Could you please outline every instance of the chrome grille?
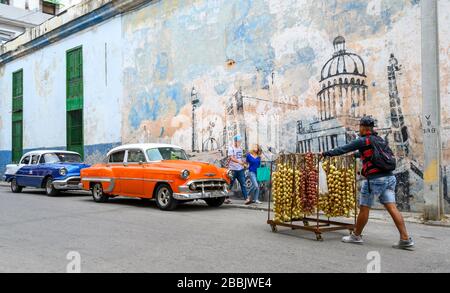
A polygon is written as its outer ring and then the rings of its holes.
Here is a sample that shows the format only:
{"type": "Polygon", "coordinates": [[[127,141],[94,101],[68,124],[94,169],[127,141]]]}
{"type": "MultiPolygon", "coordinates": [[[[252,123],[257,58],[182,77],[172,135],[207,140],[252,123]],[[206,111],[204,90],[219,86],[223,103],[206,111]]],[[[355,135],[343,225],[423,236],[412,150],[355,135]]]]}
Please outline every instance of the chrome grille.
{"type": "Polygon", "coordinates": [[[190,190],[193,191],[199,192],[206,191],[216,191],[220,190],[220,191],[224,190],[226,186],[226,182],[222,180],[206,180],[204,181],[195,181],[190,183],[189,186],[190,190]]]}
{"type": "Polygon", "coordinates": [[[74,179],[69,179],[67,182],[68,185],[77,185],[81,182],[80,178],[72,178],[74,179]]]}

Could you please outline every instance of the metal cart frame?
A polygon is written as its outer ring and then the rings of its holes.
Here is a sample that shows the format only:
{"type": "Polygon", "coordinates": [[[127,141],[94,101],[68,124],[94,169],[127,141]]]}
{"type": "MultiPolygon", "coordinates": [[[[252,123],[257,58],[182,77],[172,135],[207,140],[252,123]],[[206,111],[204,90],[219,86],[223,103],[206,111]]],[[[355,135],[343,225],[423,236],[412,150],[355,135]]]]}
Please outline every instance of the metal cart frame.
{"type": "MultiPolygon", "coordinates": [[[[319,184],[317,184],[317,205],[315,217],[310,216],[292,220],[289,222],[276,222],[271,219],[271,214],[272,188],[271,188],[269,193],[268,212],[267,224],[271,225],[271,229],[274,233],[278,232],[278,226],[290,228],[293,230],[303,230],[315,233],[317,241],[323,241],[322,233],[344,230],[348,230],[352,233],[354,231],[357,219],[357,198],[356,179],[353,183],[354,187],[355,206],[354,207],[354,223],[346,223],[337,221],[333,221],[329,218],[324,219],[320,214],[320,210],[318,207],[320,197],[319,188],[319,184]],[[304,225],[295,224],[300,222],[304,225]]],[[[314,154],[316,157],[316,164],[317,172],[319,172],[320,160],[319,154],[314,154]]],[[[274,169],[274,165],[271,161],[271,171],[270,182],[272,187],[272,176],[274,169]]],[[[354,167],[355,179],[356,177],[356,164],[355,162],[354,167]]],[[[295,184],[293,190],[295,193],[295,184]]]]}

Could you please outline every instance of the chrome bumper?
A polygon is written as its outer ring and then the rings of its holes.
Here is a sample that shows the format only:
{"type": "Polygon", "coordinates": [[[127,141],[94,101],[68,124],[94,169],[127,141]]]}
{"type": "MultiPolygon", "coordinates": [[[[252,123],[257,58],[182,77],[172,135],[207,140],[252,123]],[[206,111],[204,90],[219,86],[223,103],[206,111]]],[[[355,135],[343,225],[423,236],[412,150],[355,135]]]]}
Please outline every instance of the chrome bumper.
{"type": "Polygon", "coordinates": [[[224,197],[228,195],[228,192],[224,191],[204,191],[206,192],[202,192],[182,193],[175,193],[174,192],[173,197],[178,200],[189,200],[202,199],[215,198],[224,197]]]}
{"type": "Polygon", "coordinates": [[[56,180],[52,182],[55,189],[60,190],[77,190],[82,189],[79,183],[69,184],[68,181],[76,179],[80,180],[80,177],[69,177],[69,178],[62,180],[56,180]]]}

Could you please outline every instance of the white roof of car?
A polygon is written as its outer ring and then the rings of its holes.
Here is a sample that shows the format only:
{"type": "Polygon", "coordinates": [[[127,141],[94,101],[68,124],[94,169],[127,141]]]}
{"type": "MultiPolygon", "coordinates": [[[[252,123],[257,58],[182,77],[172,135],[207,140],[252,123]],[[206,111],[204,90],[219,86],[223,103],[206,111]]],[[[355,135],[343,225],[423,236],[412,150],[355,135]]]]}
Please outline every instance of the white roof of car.
{"type": "Polygon", "coordinates": [[[31,155],[40,155],[50,153],[60,153],[75,154],[80,155],[76,152],[60,150],[37,150],[35,151],[31,151],[24,154],[23,157],[31,155]]]}
{"type": "Polygon", "coordinates": [[[130,144],[119,146],[115,148],[114,148],[108,152],[108,155],[112,153],[113,152],[124,150],[133,149],[140,149],[145,150],[155,148],[169,147],[179,149],[183,149],[179,146],[170,144],[148,143],[143,143],[139,144],[130,144]]]}

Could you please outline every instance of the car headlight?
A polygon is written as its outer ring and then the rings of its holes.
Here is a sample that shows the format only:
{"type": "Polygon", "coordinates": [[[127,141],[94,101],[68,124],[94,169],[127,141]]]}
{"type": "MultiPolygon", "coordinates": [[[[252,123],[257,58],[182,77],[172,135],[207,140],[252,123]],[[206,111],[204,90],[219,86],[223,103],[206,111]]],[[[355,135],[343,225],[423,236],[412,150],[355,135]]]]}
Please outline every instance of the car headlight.
{"type": "Polygon", "coordinates": [[[66,168],[62,168],[59,170],[59,174],[62,176],[68,175],[67,174],[67,169],[66,168]]]}
{"type": "Polygon", "coordinates": [[[187,169],[183,170],[180,174],[180,175],[182,179],[186,179],[189,178],[190,174],[189,170],[185,170],[187,169]]]}
{"type": "Polygon", "coordinates": [[[227,177],[231,179],[233,178],[233,171],[232,170],[228,170],[227,173],[227,177]]]}

